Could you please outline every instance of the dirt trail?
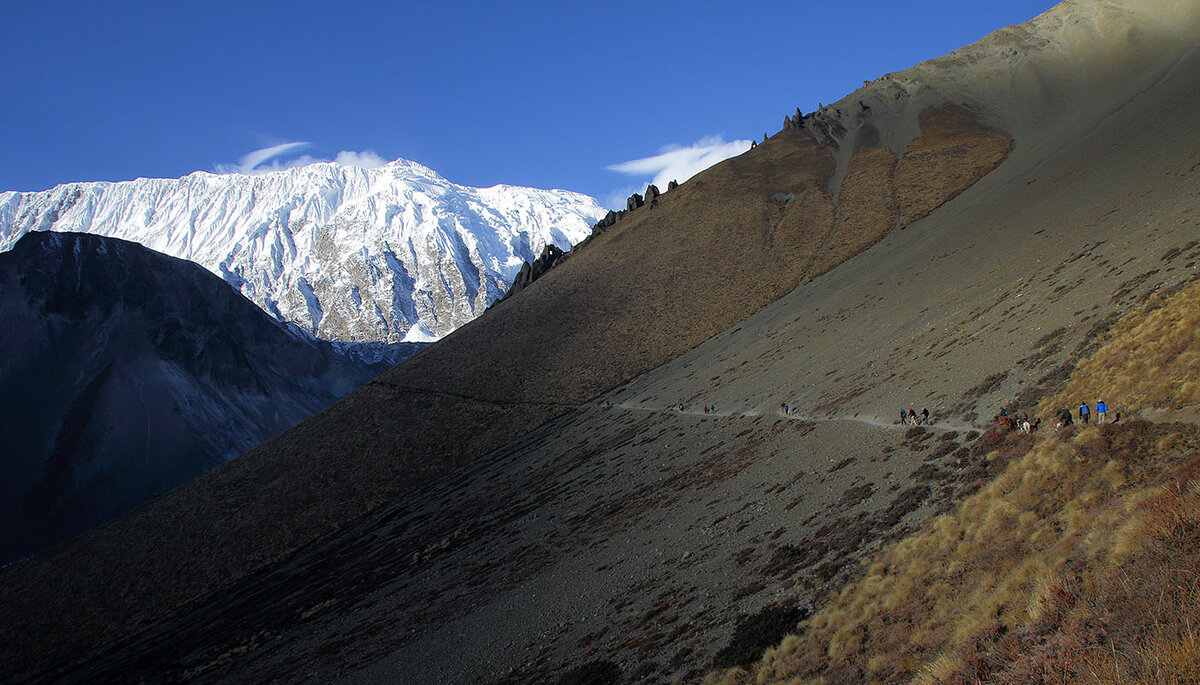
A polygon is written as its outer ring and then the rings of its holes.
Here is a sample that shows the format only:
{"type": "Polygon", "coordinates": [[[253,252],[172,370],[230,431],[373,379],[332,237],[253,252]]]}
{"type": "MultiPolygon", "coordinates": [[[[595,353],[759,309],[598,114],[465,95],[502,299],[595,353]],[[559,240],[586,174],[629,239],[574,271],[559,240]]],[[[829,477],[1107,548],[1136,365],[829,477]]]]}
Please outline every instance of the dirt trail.
{"type": "MultiPolygon", "coordinates": [[[[706,412],[702,410],[673,407],[653,406],[635,403],[628,401],[613,403],[602,400],[588,405],[605,409],[617,408],[652,413],[662,413],[680,415],[694,415],[716,417],[743,417],[752,418],[764,415],[766,411],[760,408],[754,408],[742,411],[714,411],[706,412]]],[[[855,423],[893,430],[906,430],[915,426],[885,421],[878,418],[858,415],[848,417],[842,416],[819,416],[801,413],[793,409],[786,414],[779,409],[771,413],[775,416],[786,419],[812,423],[855,423]]],[[[987,428],[949,420],[933,418],[920,426],[941,432],[957,432],[974,430],[982,432],[987,428]]]]}

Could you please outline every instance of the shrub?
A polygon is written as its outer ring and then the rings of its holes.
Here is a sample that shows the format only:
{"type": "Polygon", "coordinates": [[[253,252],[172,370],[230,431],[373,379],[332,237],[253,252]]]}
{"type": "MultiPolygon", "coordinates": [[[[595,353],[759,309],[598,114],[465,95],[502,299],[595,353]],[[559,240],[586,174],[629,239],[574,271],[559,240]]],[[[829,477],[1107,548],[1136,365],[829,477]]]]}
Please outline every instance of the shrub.
{"type": "Polygon", "coordinates": [[[729,644],[716,654],[712,665],[717,668],[724,668],[747,665],[761,658],[767,649],[777,644],[787,635],[795,630],[799,622],[808,616],[808,611],[797,606],[767,606],[756,614],[746,617],[740,621],[729,644]]]}

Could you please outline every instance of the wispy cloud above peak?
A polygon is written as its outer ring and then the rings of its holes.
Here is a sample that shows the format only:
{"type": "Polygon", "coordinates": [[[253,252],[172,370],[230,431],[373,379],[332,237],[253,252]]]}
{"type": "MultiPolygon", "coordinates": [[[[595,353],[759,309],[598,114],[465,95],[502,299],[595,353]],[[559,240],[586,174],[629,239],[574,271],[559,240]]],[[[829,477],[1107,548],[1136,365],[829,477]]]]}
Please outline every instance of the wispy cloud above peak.
{"type": "Polygon", "coordinates": [[[681,183],[703,170],[719,162],[742,153],[749,149],[752,141],[748,140],[725,141],[722,135],[707,136],[688,146],[670,145],[662,147],[656,155],[610,165],[605,168],[629,176],[645,178],[663,191],[671,180],[676,180],[681,183]]]}
{"type": "Polygon", "coordinates": [[[256,150],[241,156],[236,164],[225,164],[219,163],[214,166],[215,173],[259,174],[318,163],[332,161],[342,166],[372,168],[384,165],[388,161],[372,150],[352,151],[342,150],[332,160],[299,153],[312,147],[312,143],[305,141],[296,141],[274,145],[256,150]]]}
{"type": "Polygon", "coordinates": [[[239,160],[239,167],[248,173],[270,160],[285,157],[310,147],[311,143],[303,141],[298,141],[276,145],[256,150],[243,156],[239,160]]]}
{"type": "Polygon", "coordinates": [[[346,166],[366,168],[376,168],[389,162],[370,149],[358,152],[352,151],[342,151],[337,154],[333,161],[342,166],[346,166]]]}

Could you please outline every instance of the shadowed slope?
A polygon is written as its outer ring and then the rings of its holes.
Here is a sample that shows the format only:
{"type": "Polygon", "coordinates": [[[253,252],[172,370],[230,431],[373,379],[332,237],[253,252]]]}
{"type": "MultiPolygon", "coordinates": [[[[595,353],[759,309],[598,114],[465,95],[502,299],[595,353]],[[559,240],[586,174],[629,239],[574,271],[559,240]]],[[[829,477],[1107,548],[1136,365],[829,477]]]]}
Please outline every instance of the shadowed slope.
{"type": "Polygon", "coordinates": [[[164,256],[123,240],[81,234],[37,232],[26,235],[0,258],[0,395],[0,562],[36,552],[126,511],[220,463],[322,409],[374,375],[368,367],[343,360],[330,346],[288,331],[215,276],[189,262],[164,256]]]}
{"type": "MultiPolygon", "coordinates": [[[[100,533],[7,574],[5,604],[30,621],[29,638],[6,629],[5,661],[37,669],[104,648],[209,590],[219,591],[319,537],[352,525],[361,513],[489,451],[608,388],[677,357],[640,381],[639,400],[701,403],[708,395],[761,412],[796,391],[818,413],[874,412],[927,382],[942,398],[1012,365],[1025,338],[1014,338],[993,355],[990,335],[1024,328],[1012,313],[1016,294],[1064,287],[1054,316],[1080,311],[1088,295],[1062,280],[1126,276],[1119,251],[1093,253],[1091,232],[1135,225],[1129,214],[1149,209],[1115,192],[1123,184],[1174,199],[1180,189],[1127,165],[1120,176],[1090,175],[1101,160],[1060,150],[1117,112],[1125,126],[1188,94],[1177,74],[1169,90],[1153,90],[1182,58],[1173,43],[1142,42],[1137,58],[1091,79],[1114,79],[1095,111],[1078,112],[1066,92],[1030,97],[1029,112],[1072,106],[1042,132],[1024,110],[1011,116],[1017,134],[1013,160],[914,228],[869,247],[886,230],[878,221],[924,213],[1002,158],[1008,144],[980,126],[961,126],[962,117],[936,114],[947,104],[959,104],[997,129],[1009,130],[1005,98],[956,62],[906,76],[905,95],[886,107],[865,91],[879,145],[865,138],[865,117],[846,108],[821,137],[791,129],[746,154],[712,169],[625,218],[570,259],[491,312],[313,419],[100,533]],[[806,274],[814,280],[754,323],[753,332],[774,335],[787,320],[800,323],[772,352],[787,362],[786,375],[768,367],[766,342],[738,329],[712,338],[699,368],[679,369],[697,358],[684,353],[791,290],[806,274]],[[951,342],[931,320],[966,336],[946,360],[932,363],[926,346],[951,342]],[[126,563],[166,566],[133,584],[121,569],[126,563]],[[1019,269],[1007,265],[1013,219],[1020,219],[1019,269]],[[1053,239],[1063,270],[1055,271],[1034,252],[1053,239]],[[939,154],[958,157],[967,151],[970,171],[936,163],[939,154]],[[948,285],[936,264],[953,257],[957,274],[948,285]],[[499,352],[480,357],[478,342],[504,341],[499,352]],[[1152,94],[1140,107],[1121,112],[1127,96],[1152,94]],[[79,604],[95,613],[76,621],[61,620],[79,604]],[[1110,199],[1116,218],[1100,215],[1099,197],[1110,199]],[[195,532],[188,538],[172,534],[163,521],[195,532]],[[1063,235],[1036,236],[1054,224],[1065,224],[1063,235]],[[921,308],[928,293],[937,294],[933,315],[921,308]],[[932,122],[929,140],[915,138],[922,122],[932,122]],[[70,598],[48,597],[57,587],[76,590],[70,598]],[[818,274],[858,251],[860,258],[818,274]],[[925,188],[935,196],[910,195],[906,188],[925,188]],[[1053,220],[1021,214],[1056,211],[1053,220]],[[970,302],[958,302],[959,287],[970,292],[970,302]],[[950,180],[921,182],[925,172],[950,180]],[[116,627],[117,615],[130,616],[127,626],[116,627]],[[1056,193],[1071,193],[1068,206],[1056,193]]],[[[1183,227],[1125,238],[1174,245],[1183,227]]],[[[1187,173],[1178,149],[1167,149],[1170,174],[1187,173]]],[[[983,396],[992,399],[1013,392],[1017,375],[983,396]]],[[[1119,128],[1087,143],[1120,143],[1119,128]]],[[[1015,308],[1044,325],[1055,317],[1024,309],[1015,308]]],[[[1123,162],[1138,163],[1140,151],[1126,146],[1123,162]]],[[[1162,138],[1143,128],[1135,132],[1162,147],[1162,138]]],[[[985,411],[974,396],[959,411],[985,411]]],[[[1190,208],[1171,204],[1164,214],[1185,214],[1190,208]]],[[[1143,284],[1179,278],[1178,270],[1143,284]]],[[[1186,129],[1187,114],[1168,120],[1186,129]]]]}
{"type": "MultiPolygon", "coordinates": [[[[834,170],[834,154],[801,131],[787,131],[742,156],[713,168],[626,217],[571,258],[519,294],[322,413],[211,474],[132,514],[126,521],[32,564],[24,588],[71,587],[85,597],[94,586],[101,594],[87,601],[97,617],[112,611],[126,615],[125,626],[75,621],[61,628],[68,640],[39,646],[60,654],[80,654],[134,627],[158,619],[165,608],[221,586],[249,570],[325,534],[410,487],[499,446],[574,405],[674,357],[786,293],[806,275],[813,276],[873,242],[895,225],[894,213],[884,214],[884,226],[836,221],[837,204],[828,193],[834,170]],[[102,589],[125,572],[102,582],[97,568],[127,568],[125,559],[151,559],[178,571],[145,575],[121,594],[102,589]],[[164,519],[190,532],[177,538],[158,528],[164,519]],[[92,573],[87,585],[78,563],[86,556],[92,573]],[[831,233],[841,242],[827,244],[831,233]]],[[[55,621],[40,611],[38,621],[55,621]]]]}

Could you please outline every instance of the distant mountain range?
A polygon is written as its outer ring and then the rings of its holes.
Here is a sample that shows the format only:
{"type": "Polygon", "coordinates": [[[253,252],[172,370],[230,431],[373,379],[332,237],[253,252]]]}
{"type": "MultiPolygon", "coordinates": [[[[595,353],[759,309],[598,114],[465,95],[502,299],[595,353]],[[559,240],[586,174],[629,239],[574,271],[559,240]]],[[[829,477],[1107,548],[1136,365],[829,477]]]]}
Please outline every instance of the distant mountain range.
{"type": "Polygon", "coordinates": [[[331,344],[276,322],[215,276],[187,261],[171,258],[122,240],[73,233],[37,232],[25,235],[8,253],[0,253],[0,404],[0,563],[36,551],[124,512],[255,445],[320,410],[376,374],[379,369],[344,355],[331,344]]]}
{"type": "Polygon", "coordinates": [[[255,175],[196,172],[182,178],[64,184],[43,192],[0,192],[0,251],[9,249],[30,231],[73,231],[127,239],[168,255],[190,260],[217,274],[278,320],[291,322],[321,339],[355,342],[424,342],[438,339],[479,314],[503,294],[525,261],[532,262],[548,244],[564,249],[588,236],[591,226],[607,212],[592,199],[578,193],[501,185],[477,189],[451,183],[427,167],[403,159],[373,169],[324,163],[255,175]]]}

